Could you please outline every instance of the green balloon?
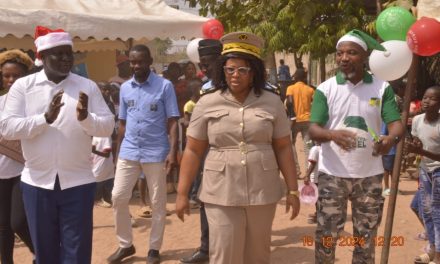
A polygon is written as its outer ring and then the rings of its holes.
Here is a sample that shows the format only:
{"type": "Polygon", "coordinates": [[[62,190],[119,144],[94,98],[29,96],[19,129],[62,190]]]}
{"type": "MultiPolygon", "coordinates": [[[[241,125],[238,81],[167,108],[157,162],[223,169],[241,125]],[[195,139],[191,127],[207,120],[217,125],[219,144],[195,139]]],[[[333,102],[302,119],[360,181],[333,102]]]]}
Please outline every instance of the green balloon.
{"type": "Polygon", "coordinates": [[[376,28],[377,32],[381,39],[385,41],[392,40],[399,40],[406,41],[406,35],[410,27],[417,19],[407,10],[401,7],[389,7],[381,12],[378,17],[376,21],[376,28]]]}

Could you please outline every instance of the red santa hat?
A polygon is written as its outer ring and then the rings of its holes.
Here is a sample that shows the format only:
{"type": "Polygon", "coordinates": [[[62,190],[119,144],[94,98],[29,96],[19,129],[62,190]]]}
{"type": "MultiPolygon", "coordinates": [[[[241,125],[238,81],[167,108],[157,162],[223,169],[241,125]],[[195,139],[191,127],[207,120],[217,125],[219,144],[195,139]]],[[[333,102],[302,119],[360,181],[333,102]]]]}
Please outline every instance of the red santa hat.
{"type": "Polygon", "coordinates": [[[39,52],[49,49],[59,46],[68,45],[73,46],[72,38],[71,38],[70,34],[61,29],[52,30],[48,28],[41,26],[37,26],[35,30],[35,40],[34,42],[37,49],[35,64],[37,66],[43,66],[39,52]]]}

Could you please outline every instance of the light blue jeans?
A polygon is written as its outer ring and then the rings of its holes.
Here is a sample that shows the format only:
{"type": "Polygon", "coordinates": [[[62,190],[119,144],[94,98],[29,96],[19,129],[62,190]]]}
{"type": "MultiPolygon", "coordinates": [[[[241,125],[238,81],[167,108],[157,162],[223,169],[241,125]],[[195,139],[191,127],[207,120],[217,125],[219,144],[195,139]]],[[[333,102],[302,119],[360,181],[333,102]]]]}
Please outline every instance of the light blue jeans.
{"type": "Polygon", "coordinates": [[[423,186],[422,200],[423,208],[423,219],[428,237],[429,242],[431,245],[435,245],[435,251],[440,253],[440,168],[436,169],[431,173],[425,171],[424,169],[420,168],[420,175],[423,186]]]}

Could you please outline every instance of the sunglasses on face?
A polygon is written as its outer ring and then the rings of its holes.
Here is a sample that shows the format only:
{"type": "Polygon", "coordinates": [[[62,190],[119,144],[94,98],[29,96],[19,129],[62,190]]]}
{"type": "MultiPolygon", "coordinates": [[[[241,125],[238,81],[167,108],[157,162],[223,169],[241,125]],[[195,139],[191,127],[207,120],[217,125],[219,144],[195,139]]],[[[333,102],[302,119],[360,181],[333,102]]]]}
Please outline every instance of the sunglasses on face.
{"type": "Polygon", "coordinates": [[[237,67],[239,68],[225,66],[223,67],[225,72],[225,73],[229,75],[233,75],[236,72],[238,72],[239,75],[246,75],[250,72],[251,68],[249,67],[237,67]]]}

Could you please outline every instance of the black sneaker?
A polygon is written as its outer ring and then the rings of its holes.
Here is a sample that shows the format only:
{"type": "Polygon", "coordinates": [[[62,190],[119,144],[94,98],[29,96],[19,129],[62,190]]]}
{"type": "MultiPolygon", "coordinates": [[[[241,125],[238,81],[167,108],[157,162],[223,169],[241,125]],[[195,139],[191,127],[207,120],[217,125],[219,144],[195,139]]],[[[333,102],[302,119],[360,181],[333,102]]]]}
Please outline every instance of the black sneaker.
{"type": "Polygon", "coordinates": [[[188,263],[207,263],[209,260],[209,254],[199,249],[197,249],[191,256],[184,258],[180,259],[180,262],[185,264],[188,263]]]}
{"type": "Polygon", "coordinates": [[[145,263],[150,264],[159,264],[160,262],[160,255],[158,250],[155,250],[151,249],[148,251],[147,262],[145,263]]]}
{"type": "Polygon", "coordinates": [[[119,263],[125,258],[135,254],[136,252],[135,247],[132,245],[131,247],[125,248],[118,248],[112,255],[107,258],[107,261],[111,264],[115,264],[119,263]]]}

